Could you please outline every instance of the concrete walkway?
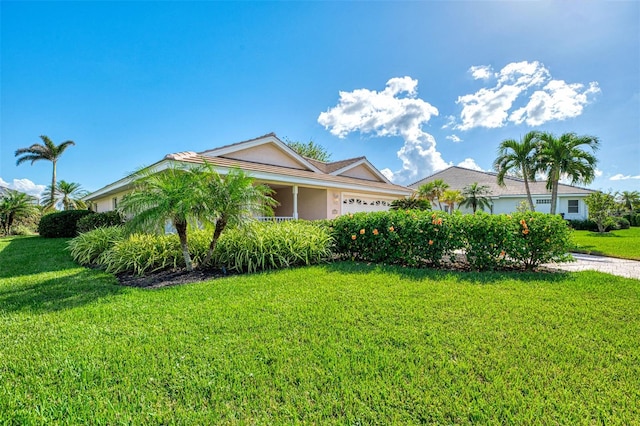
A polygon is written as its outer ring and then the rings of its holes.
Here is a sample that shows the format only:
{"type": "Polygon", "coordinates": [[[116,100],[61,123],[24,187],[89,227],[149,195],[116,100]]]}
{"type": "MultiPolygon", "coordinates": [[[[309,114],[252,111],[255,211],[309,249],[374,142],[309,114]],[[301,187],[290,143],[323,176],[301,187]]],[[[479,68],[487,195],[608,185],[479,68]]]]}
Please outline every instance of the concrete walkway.
{"type": "Polygon", "coordinates": [[[576,271],[593,270],[629,278],[640,279],[640,261],[629,260],[583,254],[575,253],[571,253],[577,262],[559,263],[551,263],[543,265],[552,269],[557,269],[565,271],[576,271]]]}

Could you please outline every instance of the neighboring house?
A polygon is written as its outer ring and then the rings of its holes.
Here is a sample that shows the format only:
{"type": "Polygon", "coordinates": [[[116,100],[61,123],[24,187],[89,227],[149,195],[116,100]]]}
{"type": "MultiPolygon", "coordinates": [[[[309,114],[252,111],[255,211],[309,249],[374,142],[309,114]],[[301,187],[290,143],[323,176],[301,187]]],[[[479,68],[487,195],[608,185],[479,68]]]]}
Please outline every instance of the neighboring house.
{"type": "MultiPolygon", "coordinates": [[[[475,182],[489,187],[490,197],[493,203],[492,213],[511,213],[516,211],[519,204],[524,200],[528,205],[525,186],[522,179],[511,177],[505,177],[505,187],[498,186],[496,173],[478,171],[455,166],[452,166],[429,176],[408,186],[416,190],[422,185],[436,179],[441,179],[453,189],[462,191],[464,187],[475,182]]],[[[565,219],[588,219],[588,213],[584,198],[595,191],[559,183],[556,213],[564,215],[565,219]]],[[[546,181],[528,182],[536,212],[550,213],[551,201],[551,192],[546,189],[546,181]]],[[[470,209],[462,209],[463,212],[470,212],[470,209]]]]}
{"type": "MultiPolygon", "coordinates": [[[[223,176],[232,167],[240,168],[255,179],[256,183],[266,184],[275,191],[273,198],[280,204],[275,209],[275,216],[284,219],[298,218],[312,220],[333,218],[343,214],[365,211],[388,210],[393,200],[408,196],[413,192],[409,188],[393,184],[364,157],[326,163],[303,157],[294,151],[274,134],[271,133],[257,138],[201,152],[182,152],[166,155],[164,159],[150,166],[159,171],[165,169],[171,164],[197,165],[208,161],[223,176]]],[[[83,200],[90,201],[99,213],[116,209],[123,195],[131,190],[133,178],[129,176],[87,195],[83,200]]]]}

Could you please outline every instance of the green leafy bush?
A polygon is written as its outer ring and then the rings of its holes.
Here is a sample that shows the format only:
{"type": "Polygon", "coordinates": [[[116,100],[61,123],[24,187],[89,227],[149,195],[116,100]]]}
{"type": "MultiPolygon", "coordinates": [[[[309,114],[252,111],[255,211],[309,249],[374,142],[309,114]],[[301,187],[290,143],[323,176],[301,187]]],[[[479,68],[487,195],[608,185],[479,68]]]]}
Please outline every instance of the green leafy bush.
{"type": "MultiPolygon", "coordinates": [[[[292,266],[314,264],[331,258],[331,237],[327,227],[304,221],[295,221],[280,223],[252,223],[240,229],[230,229],[221,236],[213,258],[214,265],[231,271],[244,272],[283,268],[292,266]]],[[[128,272],[140,274],[168,268],[184,267],[184,260],[177,235],[132,234],[126,237],[122,228],[100,228],[80,235],[72,240],[69,245],[73,258],[78,262],[84,264],[98,264],[113,273],[128,272]]],[[[209,232],[202,230],[191,231],[190,250],[194,264],[201,264],[207,252],[211,236],[209,232]]]]}
{"type": "Polygon", "coordinates": [[[333,234],[336,254],[344,258],[382,263],[420,266],[427,263],[438,265],[447,256],[453,255],[454,250],[461,247],[461,241],[457,223],[457,215],[451,215],[438,211],[433,212],[412,210],[408,211],[397,210],[385,212],[359,213],[338,217],[333,222],[333,234]]]}
{"type": "Polygon", "coordinates": [[[124,225],[124,220],[121,214],[116,211],[110,211],[108,212],[104,212],[87,215],[78,220],[77,225],[77,233],[83,233],[88,232],[98,228],[110,227],[124,225]]]}
{"type": "Polygon", "coordinates": [[[42,238],[52,238],[73,237],[77,235],[77,223],[82,217],[93,214],[91,211],[85,210],[70,210],[46,214],[41,219],[38,226],[38,232],[42,238]]]}
{"type": "Polygon", "coordinates": [[[613,220],[615,223],[614,228],[617,229],[629,229],[631,225],[629,220],[623,217],[614,217],[613,220]]]}
{"type": "Polygon", "coordinates": [[[482,212],[477,212],[476,214],[461,216],[460,227],[464,240],[467,261],[473,269],[482,270],[488,270],[503,267],[512,262],[506,254],[515,251],[515,237],[518,231],[518,224],[511,216],[503,215],[492,215],[482,212]]]}
{"type": "Polygon", "coordinates": [[[505,254],[516,263],[528,269],[533,268],[543,263],[552,262],[564,262],[572,259],[568,252],[572,248],[571,231],[565,220],[558,215],[550,215],[538,212],[526,212],[522,213],[515,213],[511,217],[519,226],[518,231],[515,236],[513,247],[505,254]]]}
{"type": "Polygon", "coordinates": [[[122,241],[125,237],[125,233],[123,227],[103,227],[88,232],[82,233],[70,241],[68,246],[72,257],[75,261],[83,265],[92,265],[97,264],[101,255],[115,245],[116,242],[122,241]]]}
{"type": "Polygon", "coordinates": [[[392,201],[390,209],[393,210],[431,210],[431,204],[428,200],[420,198],[414,197],[407,198],[397,199],[392,201]]]}

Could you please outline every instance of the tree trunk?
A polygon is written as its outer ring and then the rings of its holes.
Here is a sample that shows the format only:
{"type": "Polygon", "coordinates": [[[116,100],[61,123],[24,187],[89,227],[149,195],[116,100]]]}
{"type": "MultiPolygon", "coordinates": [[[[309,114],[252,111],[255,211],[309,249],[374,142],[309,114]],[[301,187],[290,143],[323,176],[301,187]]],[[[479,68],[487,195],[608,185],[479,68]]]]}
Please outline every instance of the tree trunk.
{"type": "Polygon", "coordinates": [[[557,197],[558,189],[558,185],[559,177],[556,177],[554,173],[554,175],[552,183],[552,188],[551,201],[550,214],[556,214],[557,197]]]}
{"type": "Polygon", "coordinates": [[[193,271],[193,266],[192,262],[188,248],[187,237],[187,222],[180,222],[178,223],[174,222],[174,226],[178,234],[180,242],[183,255],[185,261],[186,269],[189,271],[193,271]]]}
{"type": "Polygon", "coordinates": [[[214,232],[212,239],[210,243],[208,252],[203,262],[204,265],[208,265],[211,260],[213,254],[218,240],[221,234],[224,230],[227,224],[227,219],[221,218],[216,221],[214,232]]]}
{"type": "Polygon", "coordinates": [[[55,198],[56,178],[56,160],[52,160],[53,166],[53,171],[52,178],[51,191],[50,195],[51,195],[50,205],[49,205],[52,209],[55,205],[55,198]]]}
{"type": "Polygon", "coordinates": [[[531,211],[535,211],[535,207],[532,198],[531,194],[528,180],[526,176],[525,171],[523,171],[524,180],[527,197],[530,207],[531,211]]]}

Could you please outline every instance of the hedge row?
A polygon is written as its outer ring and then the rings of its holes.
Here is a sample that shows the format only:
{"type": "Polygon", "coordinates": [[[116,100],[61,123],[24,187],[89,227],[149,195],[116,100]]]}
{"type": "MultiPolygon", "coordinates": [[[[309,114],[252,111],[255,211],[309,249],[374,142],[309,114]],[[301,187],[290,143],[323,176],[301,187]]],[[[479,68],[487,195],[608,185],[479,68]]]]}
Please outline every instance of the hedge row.
{"type": "MultiPolygon", "coordinates": [[[[212,266],[236,272],[251,272],[302,265],[316,264],[331,259],[331,238],[326,228],[310,222],[297,221],[281,223],[254,223],[241,229],[230,229],[224,232],[218,242],[212,261],[212,266]]],[[[101,228],[82,234],[70,241],[69,246],[73,259],[82,264],[100,266],[113,273],[127,272],[138,274],[169,268],[184,267],[184,261],[177,235],[130,234],[126,235],[123,228],[101,228]]],[[[211,237],[211,233],[196,229],[189,234],[189,249],[195,265],[201,264],[206,255],[211,237]]]]}
{"type": "MultiPolygon", "coordinates": [[[[610,230],[628,229],[632,226],[637,226],[639,225],[634,225],[625,217],[613,217],[613,216],[609,218],[609,223],[606,225],[605,232],[612,231],[610,230]]],[[[598,232],[598,227],[595,221],[589,219],[585,220],[569,220],[568,222],[571,227],[575,230],[584,230],[594,232],[598,232]]]]}
{"type": "Polygon", "coordinates": [[[511,215],[493,215],[482,213],[467,215],[412,210],[354,214],[339,217],[331,223],[335,245],[334,250],[339,257],[357,260],[414,266],[438,265],[448,259],[453,259],[457,251],[464,250],[469,264],[473,269],[485,270],[508,266],[518,266],[530,269],[542,263],[553,261],[565,261],[569,259],[568,251],[571,247],[570,230],[565,221],[559,216],[535,212],[515,213],[511,215]]]}
{"type": "Polygon", "coordinates": [[[102,227],[118,226],[124,223],[122,216],[117,212],[109,212],[97,213],[87,210],[66,210],[47,214],[41,218],[38,227],[38,232],[42,238],[65,238],[74,237],[78,234],[102,227]]]}

